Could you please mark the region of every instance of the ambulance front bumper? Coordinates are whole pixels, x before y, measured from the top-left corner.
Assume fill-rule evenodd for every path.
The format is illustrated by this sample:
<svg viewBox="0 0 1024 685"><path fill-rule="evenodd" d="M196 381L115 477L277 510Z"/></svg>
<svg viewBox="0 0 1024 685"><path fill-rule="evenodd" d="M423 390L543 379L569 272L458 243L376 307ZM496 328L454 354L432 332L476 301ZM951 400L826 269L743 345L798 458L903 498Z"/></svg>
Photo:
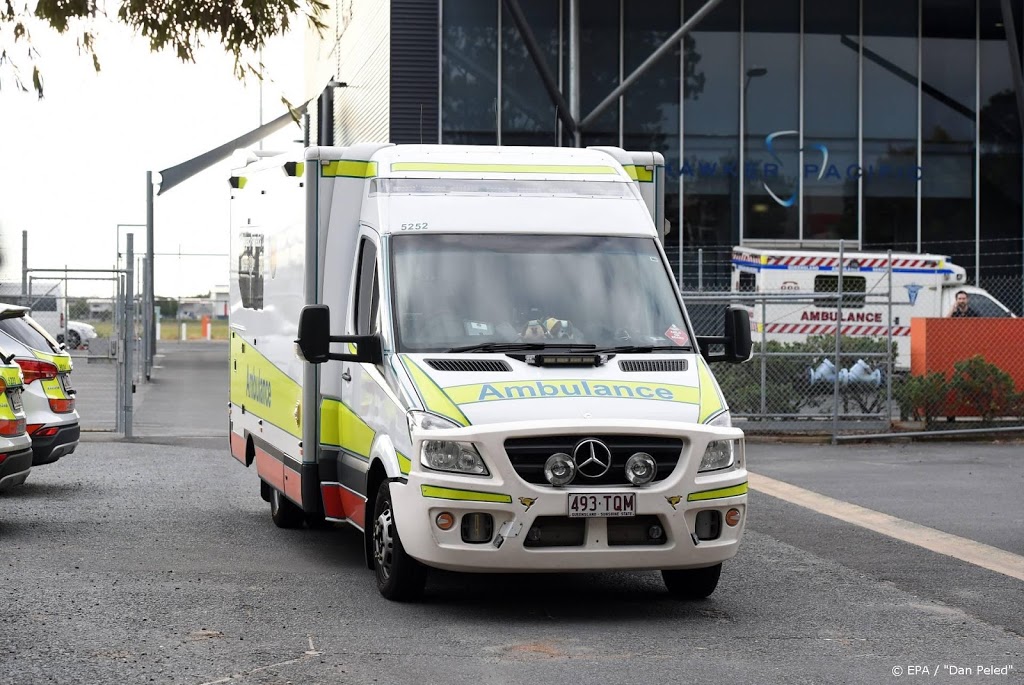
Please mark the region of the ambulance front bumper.
<svg viewBox="0 0 1024 685"><path fill-rule="evenodd" d="M742 430L665 422L602 422L599 427L590 421L560 422L505 424L418 433L414 438L414 459L406 482L394 481L391 487L397 527L407 553L427 565L448 570L481 572L582 571L622 569L674 569L707 567L736 555L745 525L747 480ZM528 482L516 472L505 450L505 440L516 437L567 436L598 439L607 436L670 437L682 439L682 453L668 477L644 486L624 484L588 486L579 475L569 486L559 487ZM448 439L474 443L487 465L491 477L477 477L427 470L418 462L422 439ZM601 499L632 496L633 516L569 516L570 496L586 493ZM706 473L696 472L709 441L735 440L736 461L732 468ZM454 524L444 531L437 521L451 516ZM491 521L489 538L486 524L488 515Z"/></svg>

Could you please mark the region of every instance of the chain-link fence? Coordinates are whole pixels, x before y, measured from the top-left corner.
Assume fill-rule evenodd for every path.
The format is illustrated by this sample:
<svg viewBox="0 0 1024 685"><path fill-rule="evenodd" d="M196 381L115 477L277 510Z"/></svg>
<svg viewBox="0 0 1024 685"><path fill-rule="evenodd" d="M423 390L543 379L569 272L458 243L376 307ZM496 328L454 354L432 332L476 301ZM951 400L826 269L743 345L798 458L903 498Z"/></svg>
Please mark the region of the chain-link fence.
<svg viewBox="0 0 1024 685"><path fill-rule="evenodd" d="M697 280L698 290L686 287L692 279L684 278L684 299L697 335L723 335L724 308L731 304L746 307L752 320L753 360L743 365L716 364L714 371L731 408L736 425L754 434L819 433L839 439L856 436L1016 431L1024 426L1024 357L1016 351L1014 341L1024 338L1024 323L1012 298L1021 296L1021 276L993 275L979 284L1005 309L987 306L985 293L970 292L968 299L974 315L951 317L946 310L958 287L933 286L940 291L941 312L918 317L907 303L909 289L885 287L881 293L800 292L791 288L770 292L732 292L728 280ZM704 264L696 273L715 272Z"/></svg>

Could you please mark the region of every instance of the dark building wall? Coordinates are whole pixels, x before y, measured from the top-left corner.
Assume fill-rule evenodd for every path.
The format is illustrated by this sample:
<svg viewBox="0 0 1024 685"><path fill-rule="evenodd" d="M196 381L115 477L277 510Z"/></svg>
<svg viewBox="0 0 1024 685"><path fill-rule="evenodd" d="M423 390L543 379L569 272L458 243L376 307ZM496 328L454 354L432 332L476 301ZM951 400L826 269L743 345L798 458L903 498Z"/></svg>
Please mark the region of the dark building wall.
<svg viewBox="0 0 1024 685"><path fill-rule="evenodd" d="M391 104L390 143L438 143L439 41L439 0L391 0Z"/></svg>

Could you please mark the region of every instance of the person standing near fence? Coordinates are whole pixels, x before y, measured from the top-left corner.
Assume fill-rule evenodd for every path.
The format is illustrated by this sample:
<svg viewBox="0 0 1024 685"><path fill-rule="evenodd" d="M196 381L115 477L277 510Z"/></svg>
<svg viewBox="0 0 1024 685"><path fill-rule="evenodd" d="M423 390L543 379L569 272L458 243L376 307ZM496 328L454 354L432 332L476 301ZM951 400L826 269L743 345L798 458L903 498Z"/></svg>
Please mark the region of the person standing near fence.
<svg viewBox="0 0 1024 685"><path fill-rule="evenodd" d="M956 293L955 303L949 315L951 318L974 317L979 316L976 310L972 309L969 304L969 296L967 292L961 290Z"/></svg>

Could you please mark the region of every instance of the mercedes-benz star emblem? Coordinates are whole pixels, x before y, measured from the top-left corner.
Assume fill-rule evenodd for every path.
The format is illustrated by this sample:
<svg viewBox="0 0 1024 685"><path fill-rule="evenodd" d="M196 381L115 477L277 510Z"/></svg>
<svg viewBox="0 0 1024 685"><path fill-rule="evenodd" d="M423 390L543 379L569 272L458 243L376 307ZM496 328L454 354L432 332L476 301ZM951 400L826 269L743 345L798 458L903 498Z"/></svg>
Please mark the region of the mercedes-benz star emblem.
<svg viewBox="0 0 1024 685"><path fill-rule="evenodd" d="M576 464L578 473L588 478L594 479L599 478L608 472L611 466L612 456L609 448L602 442L596 439L588 438L580 442L574 450L573 457Z"/></svg>

